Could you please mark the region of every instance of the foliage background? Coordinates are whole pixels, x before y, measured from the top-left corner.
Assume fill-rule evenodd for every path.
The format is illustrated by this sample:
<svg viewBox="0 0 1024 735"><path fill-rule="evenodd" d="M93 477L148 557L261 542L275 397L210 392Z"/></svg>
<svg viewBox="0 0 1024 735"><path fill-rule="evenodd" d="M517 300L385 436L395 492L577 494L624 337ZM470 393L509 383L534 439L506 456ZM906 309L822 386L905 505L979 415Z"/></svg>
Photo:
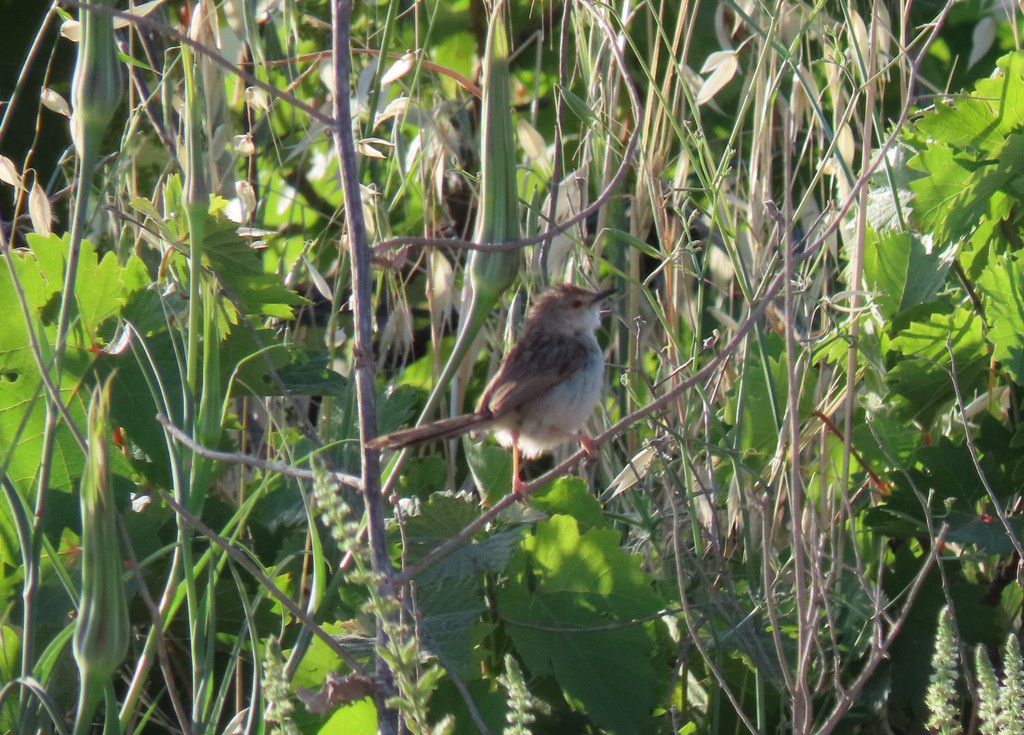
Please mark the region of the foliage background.
<svg viewBox="0 0 1024 735"><path fill-rule="evenodd" d="M978 728L972 646L997 654L1021 618L1020 438L1024 319L1020 176L1024 153L1024 68L1017 6L1001 3L508 2L496 13L507 25L512 55L488 89L509 93L493 119L479 93L491 9L474 0L338 4L309 0L262 3L115 3L120 98L90 163L70 143L90 100L72 94L73 21L88 6L8 7L3 15L21 64L4 68L0 153L3 261L0 278L0 721L11 732L906 732L933 730L925 700L938 612L948 606L961 670L945 728ZM515 333L531 295L562 279L618 288L600 337L610 364L605 397L590 427L602 449L593 463L569 447L530 465L530 503L511 499L509 455L472 439L379 459L363 440L414 421L440 385L430 416L470 409ZM82 621L90 598L83 489L98 476L115 509L119 539L104 550L121 567L129 645L92 716L79 703ZM526 241L504 255L482 332L452 375L443 368L468 309L468 239ZM506 202L511 216L498 237L489 218Z"/></svg>

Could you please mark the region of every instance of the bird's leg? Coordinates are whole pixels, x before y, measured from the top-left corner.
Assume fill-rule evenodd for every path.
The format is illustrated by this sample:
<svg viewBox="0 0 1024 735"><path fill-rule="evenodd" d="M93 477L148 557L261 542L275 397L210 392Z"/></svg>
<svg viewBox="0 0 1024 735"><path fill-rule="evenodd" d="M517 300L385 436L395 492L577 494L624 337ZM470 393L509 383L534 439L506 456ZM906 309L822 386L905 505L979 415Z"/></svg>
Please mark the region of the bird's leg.
<svg viewBox="0 0 1024 735"><path fill-rule="evenodd" d="M527 498L522 491L525 484L521 479L520 474L520 455L518 445L518 434L514 432L511 433L512 445L512 491L517 500L523 503L527 502Z"/></svg>

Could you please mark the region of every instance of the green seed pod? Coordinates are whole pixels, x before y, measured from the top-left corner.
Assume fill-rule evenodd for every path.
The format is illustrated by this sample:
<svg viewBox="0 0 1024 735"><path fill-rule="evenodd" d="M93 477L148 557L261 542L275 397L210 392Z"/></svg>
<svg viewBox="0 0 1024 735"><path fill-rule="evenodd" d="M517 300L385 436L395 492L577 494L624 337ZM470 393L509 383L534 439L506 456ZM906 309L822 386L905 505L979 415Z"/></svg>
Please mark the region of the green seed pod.
<svg viewBox="0 0 1024 735"><path fill-rule="evenodd" d="M122 70L118 60L111 17L84 9L80 10L81 35L72 86L72 136L80 156L90 147L97 149L104 133L119 105L123 86ZM110 5L109 0L92 0L96 5Z"/></svg>
<svg viewBox="0 0 1024 735"><path fill-rule="evenodd" d="M481 203L476 235L477 242L486 245L506 242L520 238L517 194L515 140L512 126L509 66L509 42L499 3L492 16L487 40L483 81L482 133L481 146L482 172ZM470 253L468 266L470 287L479 306L488 311L514 282L518 270L519 250L492 251L477 250Z"/></svg>
<svg viewBox="0 0 1024 735"><path fill-rule="evenodd" d="M94 392L90 403L88 421L88 455L80 490L82 529L81 545L82 589L72 648L81 673L79 719L88 722L105 687L126 656L129 642L130 628L122 574L123 562L118 535L116 510L110 495L110 482L106 438L110 435L108 418L109 383Z"/></svg>

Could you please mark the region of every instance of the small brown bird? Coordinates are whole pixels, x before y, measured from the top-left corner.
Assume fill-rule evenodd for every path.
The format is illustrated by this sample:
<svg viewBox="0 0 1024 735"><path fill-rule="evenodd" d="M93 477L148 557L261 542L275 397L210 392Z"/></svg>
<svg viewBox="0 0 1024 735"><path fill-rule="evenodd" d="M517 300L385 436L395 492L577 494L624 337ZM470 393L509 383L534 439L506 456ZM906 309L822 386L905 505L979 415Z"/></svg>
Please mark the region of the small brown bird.
<svg viewBox="0 0 1024 735"><path fill-rule="evenodd" d="M563 283L542 294L529 311L521 337L505 357L483 394L476 412L446 419L382 436L370 442L371 449L402 448L429 441L450 439L472 431L488 431L494 434L500 444L513 450L513 493L521 495L520 456L533 459L558 444L571 440L579 441L587 454L597 454L593 439L579 432L599 401L603 383L604 357L594 331L599 327L601 303L613 290L595 291Z"/></svg>

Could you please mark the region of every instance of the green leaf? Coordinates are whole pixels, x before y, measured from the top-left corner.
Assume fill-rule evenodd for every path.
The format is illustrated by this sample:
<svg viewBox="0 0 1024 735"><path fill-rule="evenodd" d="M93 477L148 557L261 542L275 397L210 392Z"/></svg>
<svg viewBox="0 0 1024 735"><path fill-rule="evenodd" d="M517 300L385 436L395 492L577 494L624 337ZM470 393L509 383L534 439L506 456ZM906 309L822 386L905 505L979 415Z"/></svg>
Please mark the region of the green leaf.
<svg viewBox="0 0 1024 735"><path fill-rule="evenodd" d="M481 623L480 618L486 608L482 579L485 572L499 572L504 570L522 533L519 529L508 529L487 535L464 546L416 577L416 603L424 644L427 649L442 654L444 664L464 679L472 678L479 667L482 654L477 645L493 630L493 625ZM480 514L479 506L472 500L447 493L438 493L431 496L428 502L420 505L420 512L406 517L404 536L407 560L414 561L459 533Z"/></svg>
<svg viewBox="0 0 1024 735"><path fill-rule="evenodd" d="M991 199L1015 188L1020 168L1024 163L1024 134L1014 134L983 156L957 152L947 148L930 148L911 161L911 165L931 174L911 184L915 195L913 212L915 221L922 230L933 233L938 243L952 243L970 234L988 211Z"/></svg>
<svg viewBox="0 0 1024 735"><path fill-rule="evenodd" d="M978 288L985 297L985 315L989 325L988 338L994 345L994 356L1017 384L1024 383L1024 266L1018 254L1008 257L1000 257L988 265L978 280Z"/></svg>
<svg viewBox="0 0 1024 735"><path fill-rule="evenodd" d="M22 494L30 492L39 469L45 418L45 406L42 397L42 387L38 372L26 371L13 380L0 378L0 465L7 462L6 473ZM84 456L66 426L57 427L49 483L51 488L70 492L84 467ZM80 399L72 397L71 388L66 386L61 392L63 399L69 401L69 413L79 427L85 427L85 410ZM69 384L70 372L65 372L65 385Z"/></svg>
<svg viewBox="0 0 1024 735"><path fill-rule="evenodd" d="M478 61L476 40L472 34L466 31L461 31L449 35L434 45L431 50L431 60L440 66L460 74L464 77L468 78L472 77L474 68ZM455 89L455 82L447 77L442 77L441 81L446 87L450 87L449 93L453 93Z"/></svg>
<svg viewBox="0 0 1024 735"><path fill-rule="evenodd" d="M656 613L663 605L651 588L651 581L640 569L639 560L619 548L619 533L608 529L592 529L581 534L575 518L557 515L537 524L534 534L525 540L517 561L518 577L499 592L498 609L506 629L532 676L553 675L568 698L602 727L617 733L638 733L652 730L652 711L659 700L667 678L654 667L655 646L649 625L642 618Z"/></svg>
<svg viewBox="0 0 1024 735"><path fill-rule="evenodd" d="M476 502L469 498L442 492L431 495L429 501L419 506L419 512L406 516L404 536L407 561L414 562L445 541L457 535L480 515L480 508ZM518 527L498 531L482 536L463 546L418 577L419 581L430 580L432 584L449 577L460 579L482 573L503 571L511 558L513 549L520 540L522 532Z"/></svg>
<svg viewBox="0 0 1024 735"><path fill-rule="evenodd" d="M988 493L983 485L968 447L940 436L934 445L919 447L907 461L908 467L890 473L891 492L880 503L865 513L865 524L875 531L891 536L926 536L930 535L929 518L947 525L947 541L972 546L981 554L1010 554L1013 548L1005 528L990 509ZM1009 473L1019 453L1007 446L1012 435L993 417L982 416L976 442L982 471L1001 503L1005 504L1015 491ZM1024 528L1024 519L1011 518L1010 522L1018 536ZM929 509L922 507L925 500L931 503Z"/></svg>
<svg viewBox="0 0 1024 735"><path fill-rule="evenodd" d="M441 491L446 491L449 478L448 463L444 457L436 453L429 453L418 457L413 457L407 460L404 471L399 479L400 496L412 496L427 497L434 493Z"/></svg>
<svg viewBox="0 0 1024 735"><path fill-rule="evenodd" d="M462 442L466 455L469 468L478 487L489 502L495 502L511 491L512 458L509 452L497 446L489 445L485 442L476 442L467 436Z"/></svg>
<svg viewBox="0 0 1024 735"><path fill-rule="evenodd" d="M310 303L306 299L285 285L281 276L264 272L262 260L247 240L238 234L239 226L221 215L210 215L207 224L207 230L203 253L204 261L214 272L229 296L247 313L289 319L293 317L293 307ZM163 223L170 230L175 223L170 218Z"/></svg>
<svg viewBox="0 0 1024 735"><path fill-rule="evenodd" d="M937 252L926 247L920 236L909 232L886 231L869 236L865 249L864 260L864 282L874 293L874 302L886 322L903 311L933 299L944 282L952 259L952 251Z"/></svg>
<svg viewBox="0 0 1024 735"><path fill-rule="evenodd" d="M415 415L416 407L422 404L424 392L409 385L401 384L389 389L382 395L378 393L378 429L381 434L389 433L400 428Z"/></svg>
<svg viewBox="0 0 1024 735"><path fill-rule="evenodd" d="M419 615L419 628L424 649L439 655L446 668L464 680L479 677L480 663L488 653L480 648L480 644L494 631L494 624L480 622L481 616L486 609L484 593L478 577L448 578L442 583L418 584L416 592L416 608Z"/></svg>
<svg viewBox="0 0 1024 735"><path fill-rule="evenodd" d="M342 707L333 712L318 730L306 730L305 732L316 732L325 735L333 735L343 733L347 735L374 735L378 732L376 710L373 702L368 699L365 699L350 705ZM294 719L299 723L307 716L299 713ZM310 720L320 720L316 715L309 715Z"/></svg>
<svg viewBox="0 0 1024 735"><path fill-rule="evenodd" d="M916 125L916 133L922 138L945 142L953 147L965 149L993 149L1008 135L1024 125L1024 54L1018 52L1006 55L997 61L995 73L990 77L977 81L973 94L957 96L953 101L937 105L934 111L924 116Z"/></svg>
<svg viewBox="0 0 1024 735"><path fill-rule="evenodd" d="M426 503L420 505L417 512L406 515L404 532L405 548L410 561L414 561L441 543L454 536L480 515L479 506L467 497L460 497L443 492L433 494Z"/></svg>
<svg viewBox="0 0 1024 735"><path fill-rule="evenodd" d="M98 329L105 322L121 313L125 303L122 269L113 253L107 253L101 260L92 245L86 240L80 245L74 297L78 308L76 326L85 330L85 339L78 338L80 346L91 346L96 343ZM29 235L27 239L31 246L38 270L36 275L25 274L29 288L26 292L27 300L42 311L44 303L62 291L67 259L68 237ZM23 319L19 309L14 311L18 318ZM25 260L26 271L31 270Z"/></svg>
<svg viewBox="0 0 1024 735"><path fill-rule="evenodd" d="M75 294L78 305L80 322L91 345L95 343L98 330L102 323L121 313L125 303L122 280L122 270L113 252L107 252L101 261L88 243L83 243L75 289Z"/></svg>
<svg viewBox="0 0 1024 735"><path fill-rule="evenodd" d="M780 396L785 395L787 375L783 362L783 342L777 335L765 335L763 342L764 349L752 351L749 361L749 368L743 372L742 380L729 392L729 401L726 412L726 420L734 425L733 433L739 433L740 441L730 440L742 448L750 461L756 458L764 460L772 455L778 443L780 415L778 411ZM767 367L762 358L763 354L767 359Z"/></svg>
<svg viewBox="0 0 1024 735"><path fill-rule="evenodd" d="M927 174L909 185L914 193L913 218L919 228L934 235L938 243L951 243L971 234L987 214L995 201L1009 195L1019 199L1021 192L1019 174L1024 158L1024 54L1014 53L999 59L997 72L992 78L979 81L971 94L957 97L953 102L941 103L919 120L908 136L908 141L919 151L909 166Z"/></svg>
<svg viewBox="0 0 1024 735"><path fill-rule="evenodd" d="M224 369L232 371L223 375L224 379L232 378L231 389L232 395L282 396L281 388L271 374L270 365L274 368L282 386L290 395L341 395L348 390L349 384L342 376L330 368L328 352L324 351L308 352L289 348L280 342L272 330L232 330L222 342L220 348L220 359Z"/></svg>
<svg viewBox="0 0 1024 735"><path fill-rule="evenodd" d="M502 687L495 686L493 680L477 679L463 682L463 691L459 689L448 679L442 680L429 700L431 716L438 720L447 714L454 718L454 727L447 735L479 735L481 731L475 724L474 713L470 712L464 690L469 692L468 702L473 707L493 734L508 732L502 728L506 725L506 714L508 707L508 694Z"/></svg>
<svg viewBox="0 0 1024 735"><path fill-rule="evenodd" d="M891 341L890 347L895 365L886 377L885 382L896 398L892 407L898 415L919 420L926 425L930 424L938 408L951 402L955 396L948 343L956 359L956 377L964 394L969 396L985 376L987 365L987 350L981 334L981 323L970 310L961 307L950 313L932 313L928 318L912 322Z"/></svg>
<svg viewBox="0 0 1024 735"><path fill-rule="evenodd" d="M547 513L568 515L576 519L582 532L593 528L606 528L607 524L601 505L589 491L587 483L579 478L571 477L560 478L531 496L531 503L534 507Z"/></svg>

